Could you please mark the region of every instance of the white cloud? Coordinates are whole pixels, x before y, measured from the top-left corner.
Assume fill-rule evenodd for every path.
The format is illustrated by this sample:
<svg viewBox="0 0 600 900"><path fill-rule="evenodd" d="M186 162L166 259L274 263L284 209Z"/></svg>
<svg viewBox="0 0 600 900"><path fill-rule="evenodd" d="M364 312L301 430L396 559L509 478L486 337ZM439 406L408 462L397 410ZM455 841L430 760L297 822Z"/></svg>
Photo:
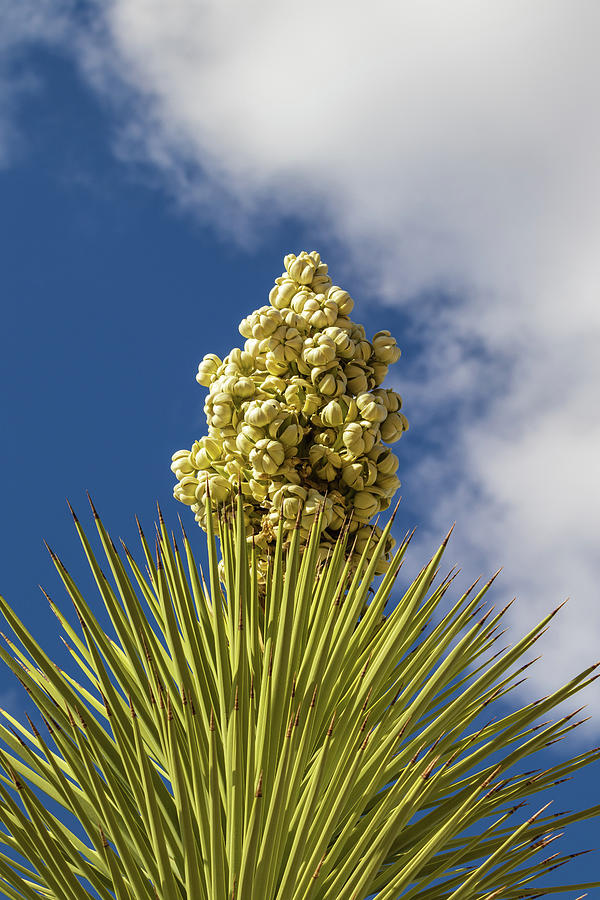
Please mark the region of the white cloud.
<svg viewBox="0 0 600 900"><path fill-rule="evenodd" d="M519 628L569 593L574 597L533 680L533 690L557 682L597 655L599 629L600 437L597 392L600 373L600 256L597 245L600 228L600 58L597 51L600 6L593 0L411 2L330 0L240 2L220 0L114 0L99 5L94 30L79 33L80 58L91 83L115 96L125 87L131 93L119 153L144 156L163 172L181 203L207 211L222 226L238 229L263 210L320 219L322 232L350 251L344 277L361 278L389 304L403 304L428 335L428 352L404 392L413 426L425 429L436 446L405 477L405 494L422 503L431 533L458 519L455 555L468 569L505 564L505 589L517 589L522 601L514 615ZM449 411L457 423L448 446L435 427ZM430 300L437 287L444 290L445 304Z"/></svg>
<svg viewBox="0 0 600 900"><path fill-rule="evenodd" d="M19 63L20 50L33 44L54 45L63 42L68 31L71 27L71 13L72 3L68 0L19 0L18 4L10 0L0 0L0 168L12 161L22 145L22 139L17 122L18 103L22 96L40 89L40 83L33 72L24 69Z"/></svg>

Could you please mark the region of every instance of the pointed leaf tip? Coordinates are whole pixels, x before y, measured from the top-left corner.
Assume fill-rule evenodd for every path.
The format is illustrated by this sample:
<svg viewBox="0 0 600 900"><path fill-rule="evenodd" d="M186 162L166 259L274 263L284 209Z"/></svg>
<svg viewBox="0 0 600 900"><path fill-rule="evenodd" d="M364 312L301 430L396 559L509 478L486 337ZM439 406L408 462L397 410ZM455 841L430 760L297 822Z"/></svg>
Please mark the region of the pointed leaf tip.
<svg viewBox="0 0 600 900"><path fill-rule="evenodd" d="M442 547L446 547L447 544L456 524L456 522L454 522L443 541L442 542Z"/></svg>
<svg viewBox="0 0 600 900"><path fill-rule="evenodd" d="M65 498L66 500L67 505L72 516L76 524L79 521L75 513L71 504L70 503L68 498Z"/></svg>
<svg viewBox="0 0 600 900"><path fill-rule="evenodd" d="M93 514L95 519L99 519L99 516L94 504L91 496L89 492L90 491L86 491L87 497Z"/></svg>
<svg viewBox="0 0 600 900"><path fill-rule="evenodd" d="M50 597L42 586L38 584L38 586L44 595L47 600L51 605L52 606L54 606L54 603Z"/></svg>
<svg viewBox="0 0 600 900"><path fill-rule="evenodd" d="M39 731L27 713L25 713L27 719L31 729L36 738L40 738L41 736Z"/></svg>
<svg viewBox="0 0 600 900"><path fill-rule="evenodd" d="M489 588L503 570L503 566L501 566L489 579L486 584L486 588Z"/></svg>
<svg viewBox="0 0 600 900"><path fill-rule="evenodd" d="M551 805L553 801L550 801L542 807L527 820L528 825L533 822Z"/></svg>
<svg viewBox="0 0 600 900"><path fill-rule="evenodd" d="M44 538L43 542L53 561L57 561L57 558L54 552L48 544Z"/></svg>
<svg viewBox="0 0 600 900"><path fill-rule="evenodd" d="M119 538L121 544L124 552L129 560L133 559L132 555L129 550L127 546L122 538Z"/></svg>

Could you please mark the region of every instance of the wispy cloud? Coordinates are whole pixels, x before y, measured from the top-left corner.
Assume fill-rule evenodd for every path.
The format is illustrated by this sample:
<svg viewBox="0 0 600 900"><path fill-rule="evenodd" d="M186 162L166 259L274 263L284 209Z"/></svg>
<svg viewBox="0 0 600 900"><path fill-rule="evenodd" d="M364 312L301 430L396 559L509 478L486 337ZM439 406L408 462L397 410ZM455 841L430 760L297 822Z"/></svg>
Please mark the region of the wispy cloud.
<svg viewBox="0 0 600 900"><path fill-rule="evenodd" d="M594 0L542 0L481 3L305 1L300 8L289 0L255 3L176 0L114 0L98 6L73 43L89 81L128 110L118 152L153 163L180 201L239 233L268 204L269 213L321 219L323 234L332 235L349 252L350 268L388 304L401 304L426 336L427 350L405 390L413 423L436 437L405 478L406 494L420 499L428 537L458 519L455 555L470 570L505 565L504 584L523 598L514 615L519 629L570 593L573 597L532 685L536 691L566 677L595 654L599 632L600 430L596 393L600 375L600 256L597 245L600 228L600 59L597 50L600 8Z"/></svg>
<svg viewBox="0 0 600 900"><path fill-rule="evenodd" d="M19 103L23 96L40 89L42 85L35 74L21 65L21 52L24 47L36 44L47 46L62 46L73 24L73 4L68 0L20 0L16 2L9 0L0 0L0 168L9 164L24 146L18 124Z"/></svg>

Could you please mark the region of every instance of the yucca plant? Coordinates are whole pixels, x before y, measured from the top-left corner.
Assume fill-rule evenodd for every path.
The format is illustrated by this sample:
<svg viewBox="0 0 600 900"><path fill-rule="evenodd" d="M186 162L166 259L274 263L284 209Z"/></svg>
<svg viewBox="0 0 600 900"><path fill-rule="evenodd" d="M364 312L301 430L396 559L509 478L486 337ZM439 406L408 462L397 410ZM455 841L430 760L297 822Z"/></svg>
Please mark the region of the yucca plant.
<svg viewBox="0 0 600 900"><path fill-rule="evenodd" d="M142 535L146 574L125 549L129 571L97 516L96 523L112 582L106 577L78 520L76 526L115 635L108 636L57 555L51 556L79 617L78 631L52 602L82 679L75 678L55 666L5 602L1 607L21 644L0 652L40 710L45 727L25 726L5 712L11 726L0 729L7 748L0 753L3 842L25 860L1 854L0 888L8 898L153 900L255 898L342 900L361 898L515 898L541 895L535 880L569 858L544 851L566 824L598 813L597 807L576 813L521 812L531 798L599 756L595 749L541 771L522 772L522 762L575 727L570 715L540 726L539 719L594 679L593 665L548 697L494 718L493 708L519 681L525 655L545 630L554 612L510 649L494 654L504 611L482 611L491 582L467 592L447 610L442 609L453 576L435 583L446 541L385 618L384 613L410 539L404 540L371 597L373 576L392 521L387 524L369 560L367 548L353 572L347 529L326 561L319 561L319 521L303 547L297 527L286 551L280 526L262 601L253 556L245 537L241 494L235 510L223 509L218 519L224 583L220 583L218 546L208 516L208 585L184 533L181 551L161 520L155 556ZM69 829L60 814L48 811L44 795L76 817L86 836ZM560 889L544 886L543 895Z"/></svg>
<svg viewBox="0 0 600 900"><path fill-rule="evenodd" d="M206 577L184 528L179 544L160 517L153 549L140 529L143 563L124 547L121 554L93 510L104 560L101 564L75 513L74 523L114 633L106 634L92 607L54 551L51 557L76 611L78 627L51 601L78 673L58 669L4 600L0 607L18 640L0 654L22 683L42 717L26 725L3 712L0 784L0 890L10 900L251 900L472 900L513 900L566 890L538 880L572 858L546 849L570 823L598 815L600 807L555 814L533 798L600 757L598 747L544 769L528 768L530 757L573 731L575 712L547 722L544 717L598 677L592 665L551 695L517 709L506 703L530 663L529 651L548 626L557 609L513 646L498 650L505 611L486 606L491 580L448 603L456 575L439 576L447 539L399 599L393 592L411 537L407 535L392 555L391 524L367 526L369 518L390 503L396 464L381 443L395 440L407 428L397 395L378 386L399 352L387 331L369 341L349 319L350 297L331 284L317 254L291 255L271 297L272 309L288 311L285 324L265 307L253 316L246 348L221 359L204 357L199 378L209 387L209 437L174 456L178 498L192 507L207 534Z"/></svg>

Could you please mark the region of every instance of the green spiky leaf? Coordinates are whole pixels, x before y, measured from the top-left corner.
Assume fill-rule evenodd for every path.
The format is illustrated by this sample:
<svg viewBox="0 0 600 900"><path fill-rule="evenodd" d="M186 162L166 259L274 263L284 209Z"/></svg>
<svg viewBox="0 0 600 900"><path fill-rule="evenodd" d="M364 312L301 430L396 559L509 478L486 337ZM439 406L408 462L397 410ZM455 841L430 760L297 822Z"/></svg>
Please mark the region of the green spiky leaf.
<svg viewBox="0 0 600 900"><path fill-rule="evenodd" d="M492 581L448 602L454 579L436 583L446 541L384 618L410 538L403 540L379 585L372 584L392 523L377 534L377 549L365 548L358 566L351 566L352 548L345 529L327 560L319 554L319 523L307 537L297 527L288 542L278 533L265 590L257 582L254 553L246 543L241 499L235 510L221 510L217 539L208 516L208 586L185 533L181 550L160 519L156 558L141 535L147 575L126 549L122 558L96 514L98 536L112 579L108 580L80 523L74 520L115 636L105 635L92 609L55 553L52 558L79 617L78 628L52 603L77 670L73 675L58 669L3 599L0 606L17 639L0 652L39 708L42 721L25 726L6 712L0 730L0 816L6 853L0 853L0 892L17 900L79 900L86 897L121 900L358 900L374 894L381 900L486 900L549 895L559 888L535 886L538 879L569 859L544 850L569 823L597 815L599 807L552 816L535 796L600 756L597 748L538 772L523 774L523 762L576 726L568 715L540 726L539 720L596 678L593 665L546 698L512 711L490 709L517 684L528 653L553 618L554 611L510 649L495 653L503 611L483 610ZM82 839L45 806L45 796L77 819L86 837Z"/></svg>

